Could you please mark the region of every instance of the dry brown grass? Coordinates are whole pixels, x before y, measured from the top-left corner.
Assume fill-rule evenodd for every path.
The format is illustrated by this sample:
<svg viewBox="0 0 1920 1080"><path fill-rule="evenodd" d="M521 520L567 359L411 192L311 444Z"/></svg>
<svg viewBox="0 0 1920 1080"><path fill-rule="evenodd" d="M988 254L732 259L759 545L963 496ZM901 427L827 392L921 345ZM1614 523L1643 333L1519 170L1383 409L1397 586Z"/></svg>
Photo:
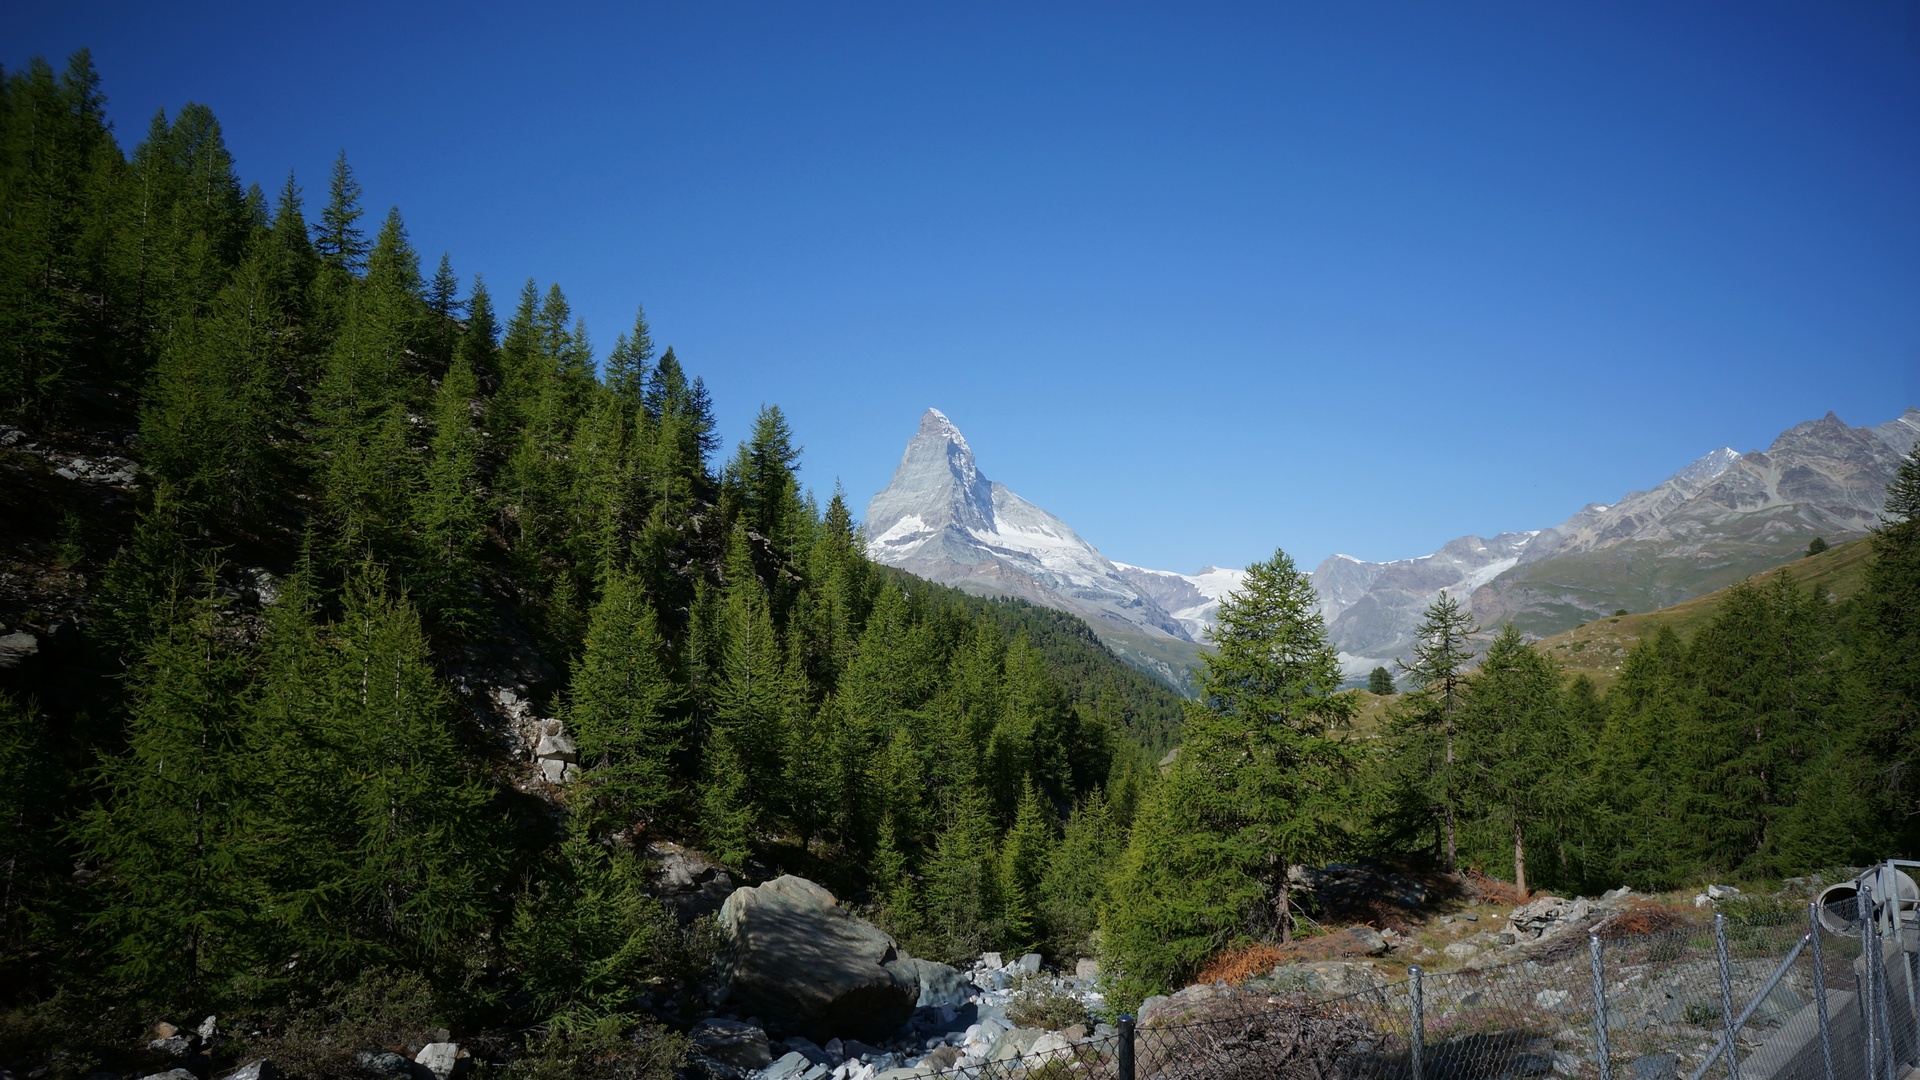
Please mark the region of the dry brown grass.
<svg viewBox="0 0 1920 1080"><path fill-rule="evenodd" d="M1670 930L1692 922L1685 912L1650 899L1636 898L1628 902L1624 907L1595 931L1605 940L1612 941Z"/></svg>
<svg viewBox="0 0 1920 1080"><path fill-rule="evenodd" d="M1226 949L1215 955L1195 976L1194 983L1209 984L1221 981L1237 987L1250 978L1267 974L1280 965L1359 958L1370 955L1365 945L1344 930L1333 933L1298 939L1285 945L1266 942L1258 942Z"/></svg>
<svg viewBox="0 0 1920 1080"><path fill-rule="evenodd" d="M1515 906L1525 903L1529 896L1514 884L1487 876L1476 868L1470 868L1461 873L1470 891L1484 901L1509 906Z"/></svg>

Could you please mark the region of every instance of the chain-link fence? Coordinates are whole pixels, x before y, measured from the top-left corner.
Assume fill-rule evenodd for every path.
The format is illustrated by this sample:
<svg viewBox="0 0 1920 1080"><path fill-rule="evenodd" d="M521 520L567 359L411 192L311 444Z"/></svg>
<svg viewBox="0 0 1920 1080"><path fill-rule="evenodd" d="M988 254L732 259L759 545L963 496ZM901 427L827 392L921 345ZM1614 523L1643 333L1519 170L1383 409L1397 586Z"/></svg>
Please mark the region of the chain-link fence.
<svg viewBox="0 0 1920 1080"><path fill-rule="evenodd" d="M1700 923L1643 934L1572 934L1544 943L1526 960L1501 966L1430 974L1414 967L1405 979L1341 997L1219 995L1194 1008L1164 1010L1139 1027L1124 1017L1116 1035L1077 1041L1045 1035L1023 1054L942 1073L971 1080L1171 1080L1346 1077L1355 1080L1471 1080L1519 1077L1597 1077L1603 1080L1696 1080L1720 1072L1735 1080L1893 1080L1920 1059L1920 935L1899 915L1877 919L1869 887L1862 896L1794 912Z"/></svg>

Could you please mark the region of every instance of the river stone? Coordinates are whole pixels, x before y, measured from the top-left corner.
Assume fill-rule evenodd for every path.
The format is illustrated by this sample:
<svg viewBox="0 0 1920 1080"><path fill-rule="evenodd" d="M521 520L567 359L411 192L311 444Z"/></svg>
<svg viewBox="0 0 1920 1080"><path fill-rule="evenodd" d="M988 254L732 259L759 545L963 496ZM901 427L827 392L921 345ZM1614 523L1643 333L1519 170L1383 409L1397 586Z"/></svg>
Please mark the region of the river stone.
<svg viewBox="0 0 1920 1080"><path fill-rule="evenodd" d="M773 1060L766 1034L762 1029L744 1022L719 1018L710 1018L700 1022L691 1032L691 1038L697 1052L711 1059L737 1068L754 1071L766 1068Z"/></svg>
<svg viewBox="0 0 1920 1080"><path fill-rule="evenodd" d="M880 1042L910 1017L921 989L916 971L903 965L897 944L884 932L840 907L830 892L807 879L785 875L763 885L735 890L722 906L718 920L730 939L726 976L729 1001L739 1011L758 1016L776 1033L798 1033L821 1042L841 1034Z"/></svg>
<svg viewBox="0 0 1920 1080"><path fill-rule="evenodd" d="M918 958L904 958L899 963L901 968L913 974L918 984L918 994L915 1004L916 1008L965 1005L975 991L965 974L953 967L934 961Z"/></svg>

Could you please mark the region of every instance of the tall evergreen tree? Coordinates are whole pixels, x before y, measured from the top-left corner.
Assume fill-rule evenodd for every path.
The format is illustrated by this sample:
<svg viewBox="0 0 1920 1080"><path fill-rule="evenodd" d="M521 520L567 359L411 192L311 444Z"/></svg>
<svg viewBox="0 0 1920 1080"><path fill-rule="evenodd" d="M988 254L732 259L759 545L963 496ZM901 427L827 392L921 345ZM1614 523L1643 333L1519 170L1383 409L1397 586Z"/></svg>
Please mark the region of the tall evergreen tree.
<svg viewBox="0 0 1920 1080"><path fill-rule="evenodd" d="M321 215L313 243L321 259L330 267L348 274L357 274L364 268L368 250L364 234L357 222L365 213L360 204L362 191L342 150L335 159L329 182L329 200Z"/></svg>
<svg viewBox="0 0 1920 1080"><path fill-rule="evenodd" d="M240 973L248 965L253 911L237 868L247 826L238 751L241 726L233 722L244 687L243 659L234 653L210 579L194 595L173 594L161 634L149 645L137 673L124 753L105 756L100 767L107 800L86 817L80 833L85 848L105 869L97 925L108 934L123 979L184 1002Z"/></svg>
<svg viewBox="0 0 1920 1080"><path fill-rule="evenodd" d="M1435 817L1445 868L1457 866L1459 787L1455 774L1457 714L1465 675L1474 655L1469 641L1478 630L1469 614L1449 592L1442 590L1416 627L1413 664L1399 664L1415 687L1407 703L1409 710L1397 716L1392 727L1401 753L1433 759L1412 766L1432 777L1423 794Z"/></svg>
<svg viewBox="0 0 1920 1080"><path fill-rule="evenodd" d="M1353 761L1351 750L1333 729L1351 715L1351 702L1338 692L1342 676L1310 583L1282 550L1269 561L1252 564L1241 586L1222 602L1217 623L1208 636L1216 651L1207 657L1201 677L1200 707L1189 709L1188 753L1218 769L1241 803L1244 827L1253 846L1265 854L1267 883L1282 941L1292 938L1290 868L1331 855L1341 827L1340 786Z"/></svg>
<svg viewBox="0 0 1920 1080"><path fill-rule="evenodd" d="M1575 738L1566 720L1559 672L1508 623L1497 636L1479 670L1467 680L1459 730L1462 755L1468 774L1467 789L1477 795L1476 802L1510 839L1514 880L1523 895L1528 891L1526 839L1531 831L1537 843L1557 808L1567 805L1576 778L1584 768L1584 741Z"/></svg>
<svg viewBox="0 0 1920 1080"><path fill-rule="evenodd" d="M679 750L685 719L679 714L680 692L670 677L665 646L652 608L636 578L619 570L607 577L600 602L594 607L585 645L572 679L570 721L586 771L586 804L575 811L596 828L626 829L654 818L675 794L674 760Z"/></svg>

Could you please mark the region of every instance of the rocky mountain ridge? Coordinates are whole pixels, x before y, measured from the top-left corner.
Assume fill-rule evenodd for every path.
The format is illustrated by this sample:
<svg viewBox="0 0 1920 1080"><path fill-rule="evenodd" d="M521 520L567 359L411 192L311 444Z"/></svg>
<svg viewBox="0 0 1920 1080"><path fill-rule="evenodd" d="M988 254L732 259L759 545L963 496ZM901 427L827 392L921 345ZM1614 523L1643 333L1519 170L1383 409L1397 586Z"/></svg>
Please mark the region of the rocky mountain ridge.
<svg viewBox="0 0 1920 1080"><path fill-rule="evenodd" d="M1653 486L1606 503L1589 503L1555 527L1458 537L1431 554L1379 563L1333 554L1310 574L1345 670L1354 677L1407 656L1421 615L1443 590L1465 599L1482 626L1512 621L1531 634L1545 637L1623 608L1642 612L1688 600L1790 559L1815 535L1835 542L1871 529L1899 462L1920 437L1920 407L1911 409L1877 426L1851 427L1832 413L1786 430L1763 452L1717 447ZM874 496L866 515L870 554L879 561L977 594L1013 596L1080 615L1120 656L1184 689L1221 600L1243 580L1243 571L1210 566L1189 575L1111 561L1059 518L984 477L961 431L938 409L927 410L888 487Z"/></svg>

